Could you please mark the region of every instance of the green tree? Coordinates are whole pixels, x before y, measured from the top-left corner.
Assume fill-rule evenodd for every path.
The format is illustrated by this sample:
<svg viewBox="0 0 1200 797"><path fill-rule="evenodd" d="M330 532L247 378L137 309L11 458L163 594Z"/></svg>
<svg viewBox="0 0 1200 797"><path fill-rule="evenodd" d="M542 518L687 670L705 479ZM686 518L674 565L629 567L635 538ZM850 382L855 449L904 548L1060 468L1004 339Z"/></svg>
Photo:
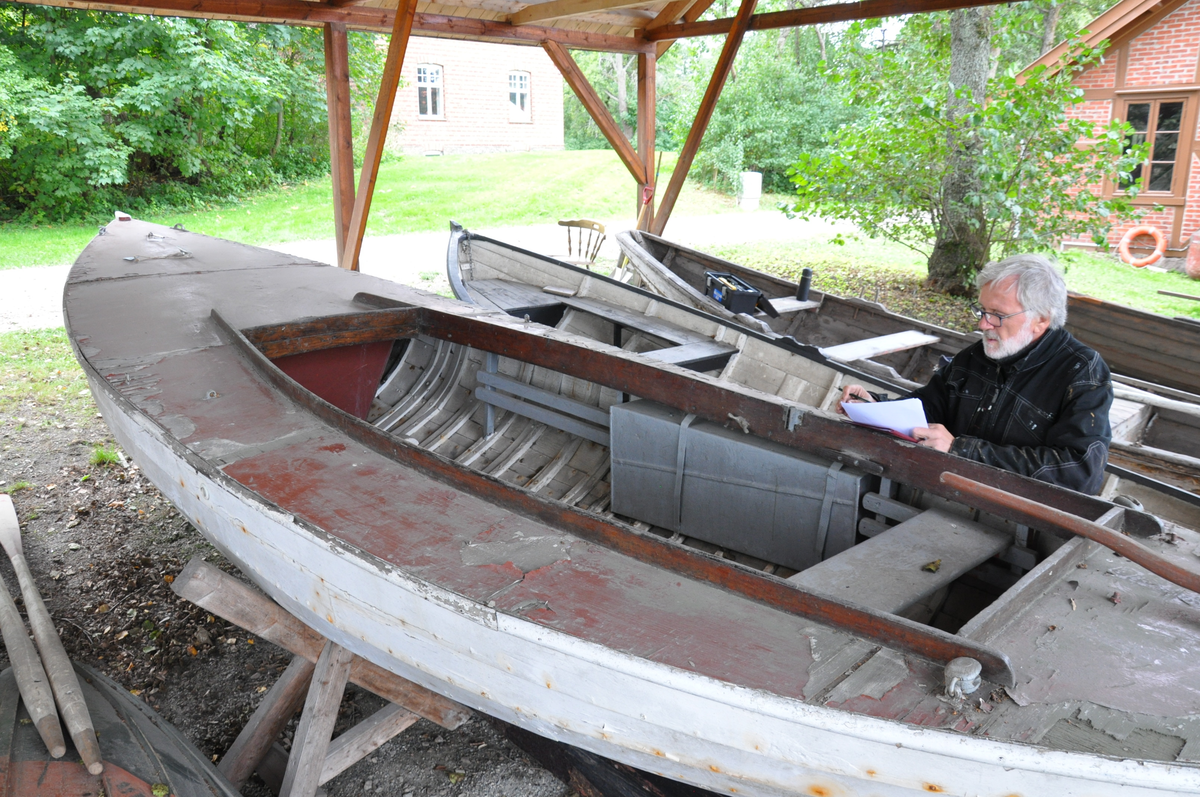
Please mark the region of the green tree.
<svg viewBox="0 0 1200 797"><path fill-rule="evenodd" d="M1126 147L1127 126L1117 121L1103 126L1068 116L1067 108L1083 101L1083 92L1070 82L1075 75L1099 60L1102 51L1077 44L1057 70L1036 69L1022 81L1004 74L989 81L986 100L976 99L968 86L949 92L945 16L914 17L905 28L910 40L863 55L861 62L840 76L853 87L852 102L871 109L870 114L832 135L830 151L804 153L789 173L797 191L788 213L852 221L867 234L899 241L930 258L930 284L940 291L969 293L974 273L994 254L1050 248L1066 236L1087 235L1102 243L1112 217L1132 214L1131 194L1104 195L1113 178L1126 178L1145 153ZM950 270L945 257L935 272L934 255L960 234L971 238ZM957 183L948 177L965 166L968 180Z"/></svg>

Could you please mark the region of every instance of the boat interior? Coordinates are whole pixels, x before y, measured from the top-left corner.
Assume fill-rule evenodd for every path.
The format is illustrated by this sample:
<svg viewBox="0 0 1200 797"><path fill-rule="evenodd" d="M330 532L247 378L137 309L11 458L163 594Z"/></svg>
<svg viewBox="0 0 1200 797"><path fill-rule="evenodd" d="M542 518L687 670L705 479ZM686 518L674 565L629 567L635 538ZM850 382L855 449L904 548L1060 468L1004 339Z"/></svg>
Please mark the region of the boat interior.
<svg viewBox="0 0 1200 797"><path fill-rule="evenodd" d="M942 663L962 655L980 660L985 680L1004 689L971 697L976 713L1002 704L1026 716L1029 702L1050 701L1019 724L1026 740L1057 733L1061 749L1103 749L1119 716L1159 735L1172 727L1172 744L1138 753L1173 761L1200 760L1200 720L1177 723L1200 699L1200 690L1190 686L1161 710L1148 710L1126 695L1116 702L1104 689L1060 689L1053 675L1064 665L1062 648L1044 649L1045 627L1064 640L1087 639L1094 650L1087 670L1099 670L1121 659L1170 656L1159 635L1165 625L1200 644L1200 605L1180 611L1181 587L1118 564L1120 590L1160 624L1152 634L1131 617L1118 639L1094 640L1091 614L1112 605L1114 553L1037 513L1049 502L1136 538L1169 560L1195 559L1200 535L1135 511L996 471L1004 491L981 484L992 469L964 462L959 475L928 467L927 452L795 403L830 393L830 385L789 374L788 391L764 391L721 381L745 349L708 359L671 359L672 352L694 345L661 319L638 320L551 293L517 321L502 326L365 293L356 297L364 313L283 328L244 330L245 340L306 392L327 400L329 417L391 455L554 522L566 531L691 577L715 583L770 606L832 624L866 640L864 679L887 659L879 650L894 650ZM1098 730L1082 742L1066 732L1082 710ZM850 693L832 686L819 700L835 706ZM970 727L989 728L1009 712L977 717ZM345 368L329 366L349 358L361 365L348 383ZM914 711L913 695L906 709L875 707L888 717ZM533 320L534 311L568 335L552 333ZM941 685L922 684L925 698ZM661 352L658 366L645 352Z"/></svg>

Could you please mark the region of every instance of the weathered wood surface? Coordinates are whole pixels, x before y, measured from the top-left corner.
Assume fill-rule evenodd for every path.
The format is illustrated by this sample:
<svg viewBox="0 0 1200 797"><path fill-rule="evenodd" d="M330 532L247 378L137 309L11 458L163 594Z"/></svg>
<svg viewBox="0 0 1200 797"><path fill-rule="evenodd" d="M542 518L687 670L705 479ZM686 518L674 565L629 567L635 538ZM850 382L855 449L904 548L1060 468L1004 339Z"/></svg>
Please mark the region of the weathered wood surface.
<svg viewBox="0 0 1200 797"><path fill-rule="evenodd" d="M1200 326L1081 295L1069 294L1067 328L1075 337L1098 352L1114 372L1194 393L1200 392Z"/></svg>
<svg viewBox="0 0 1200 797"><path fill-rule="evenodd" d="M315 664L302 656L295 656L265 696L218 765L218 770L239 790L258 766L292 717L302 706L310 684Z"/></svg>
<svg viewBox="0 0 1200 797"><path fill-rule="evenodd" d="M10 558L19 583L30 624L53 695L75 747L91 774L98 775L103 772L104 765L92 720L83 696L83 691L77 676L34 580L24 556L19 526L10 496L4 494L0 509L0 543Z"/></svg>
<svg viewBox="0 0 1200 797"><path fill-rule="evenodd" d="M198 558L193 558L172 584L172 589L180 596L266 640L274 643L294 654L315 662L323 649L326 640L262 594ZM351 661L349 680L448 729L456 728L469 718L471 711L358 657Z"/></svg>
<svg viewBox="0 0 1200 797"><path fill-rule="evenodd" d="M514 666L512 677L467 645L521 642L542 652L541 639L575 645L571 658L587 676L601 673L585 649L722 696L748 694L780 713L755 717L766 728L836 703L839 724L884 716L902 721L869 726L903 745L878 743L870 750L884 759L909 760L907 735L914 726L957 728L965 718L940 709L929 691L941 668L927 659L898 652L900 645L863 642L835 627L835 621L796 616L770 592L769 581L710 557L678 550L587 512L569 511L479 473L471 473L311 400L264 359L237 331L355 311L355 295L364 290L420 307L378 311L417 324L423 340L448 342L581 379L652 397L728 424L731 411L762 437L807 450L825 450L834 440L843 451L935 494L950 494L929 475L947 457L880 438L765 393L646 363L629 353L605 353L570 335L539 327L532 336L519 319L491 317L342 271L283 265L252 249L241 268L222 268L229 251L210 249L200 236L187 237L193 262L129 263L134 275L111 280L87 257L75 269L67 300L71 335L87 353L85 366L124 437L138 442L170 432L168 453L197 471L178 466L182 488L162 481L222 545L254 559L256 577L284 596L317 623L346 624L345 642L367 646L382 632L401 657L410 645L427 655L440 639L463 646L442 662L468 674L471 691L446 684L447 690L491 709L486 687L528 676L528 668ZM108 325L94 308L133 301L131 287L171 285L170 296L188 296L184 309L137 300L155 334L148 352L145 331ZM1091 518L1101 517L1109 504L963 462L962 473L983 476ZM573 690L556 690L552 681L498 705L581 705ZM960 766L938 771L939 789L966 791L962 770L1008 778L998 766L959 758ZM334 583L298 581L304 562L277 568L287 557L319 555ZM552 720L556 732L572 739L580 719L616 716L616 709L600 706ZM694 716L721 745L737 746L724 726L737 714L722 707L719 717ZM869 649L846 667L867 670L857 681L829 668L838 653L863 644ZM1159 778L1162 769L1099 761L1095 766L1133 778ZM103 243L121 251L144 243L145 229L134 226ZM744 754L751 763L806 731L800 720L763 750ZM984 751L971 718L952 742ZM1035 753L1010 745L1004 750L1026 775ZM365 604L354 595L367 581L388 599ZM639 732L644 721L623 713L621 722ZM1102 698L1084 683L1079 701ZM236 519L249 510L255 535ZM130 432L130 423L144 424L143 439ZM201 385L221 396L204 403ZM1099 646L1098 667L1114 653ZM377 608L404 604L403 616ZM671 751L706 743L689 738ZM570 678L575 670L556 668L551 674ZM873 692L851 694L860 681ZM397 496L404 496L404 513L395 512ZM254 301L266 289L275 301ZM1190 691L1169 700L1194 701ZM826 771L809 762L804 772ZM626 675L609 668L603 678Z"/></svg>
<svg viewBox="0 0 1200 797"><path fill-rule="evenodd" d="M338 711L349 676L350 668L354 654L327 640L318 657L280 791L280 797L314 797L320 784Z"/></svg>

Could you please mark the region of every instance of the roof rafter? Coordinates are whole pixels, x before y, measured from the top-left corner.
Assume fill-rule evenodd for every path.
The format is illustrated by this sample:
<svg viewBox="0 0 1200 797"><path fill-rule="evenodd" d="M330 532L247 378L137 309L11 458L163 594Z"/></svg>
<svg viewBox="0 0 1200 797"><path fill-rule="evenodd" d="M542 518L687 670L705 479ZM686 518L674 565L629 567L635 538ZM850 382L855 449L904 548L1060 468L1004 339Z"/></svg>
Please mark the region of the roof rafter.
<svg viewBox="0 0 1200 797"><path fill-rule="evenodd" d="M859 2L842 3L754 15L750 22L749 30L764 30L895 16L991 5L1008 4L1013 0L863 0ZM663 41L704 36L727 34L733 27L734 17L708 21L679 23L646 31L645 38L652 41Z"/></svg>
<svg viewBox="0 0 1200 797"><path fill-rule="evenodd" d="M106 12L230 20L248 22L317 26L330 22L342 22L354 29L366 29L386 32L392 29L395 13L393 9L333 5L302 0L131 0L111 2L91 2L87 0L38 0L37 5ZM433 14L418 13L414 21L414 33L430 35L445 34L471 39L502 41L525 44L539 44L552 40L572 49L635 53L648 51L655 46L641 38L529 25L517 27L506 22ZM15 0L19 3L34 4L26 0Z"/></svg>
<svg viewBox="0 0 1200 797"><path fill-rule="evenodd" d="M529 5L507 17L511 25L522 25L534 22L561 18L645 4L646 0L553 0L549 2Z"/></svg>

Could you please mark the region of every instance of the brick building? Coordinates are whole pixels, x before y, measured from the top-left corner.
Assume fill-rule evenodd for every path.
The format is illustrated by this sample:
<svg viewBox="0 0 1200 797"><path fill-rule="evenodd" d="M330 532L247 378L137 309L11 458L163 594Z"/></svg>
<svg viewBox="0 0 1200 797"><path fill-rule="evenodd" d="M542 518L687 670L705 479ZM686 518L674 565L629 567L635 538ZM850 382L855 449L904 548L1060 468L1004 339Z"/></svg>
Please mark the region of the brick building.
<svg viewBox="0 0 1200 797"><path fill-rule="evenodd" d="M411 154L441 154L564 149L563 97L564 85L560 74L542 48L415 36L409 42L401 73L407 84L397 92L392 121L403 125L401 132L389 135L389 144Z"/></svg>
<svg viewBox="0 0 1200 797"><path fill-rule="evenodd" d="M1139 223L1157 226L1167 240L1169 256L1183 256L1193 234L1200 228L1200 149L1197 144L1197 109L1200 104L1200 0L1123 0L1088 25L1087 42L1094 44L1106 39L1111 42L1102 63L1080 74L1074 83L1085 91L1085 101L1071 109L1071 115L1105 123L1114 118L1127 120L1151 145L1151 156L1135 175L1141 186L1135 204L1145 207L1162 206L1162 211L1151 210ZM1036 64L1055 65L1066 48L1065 43L1045 54ZM1114 247L1134 222L1115 225L1108 240ZM1090 246L1090 242L1070 242L1066 245ZM1106 190L1120 190L1111 184Z"/></svg>

